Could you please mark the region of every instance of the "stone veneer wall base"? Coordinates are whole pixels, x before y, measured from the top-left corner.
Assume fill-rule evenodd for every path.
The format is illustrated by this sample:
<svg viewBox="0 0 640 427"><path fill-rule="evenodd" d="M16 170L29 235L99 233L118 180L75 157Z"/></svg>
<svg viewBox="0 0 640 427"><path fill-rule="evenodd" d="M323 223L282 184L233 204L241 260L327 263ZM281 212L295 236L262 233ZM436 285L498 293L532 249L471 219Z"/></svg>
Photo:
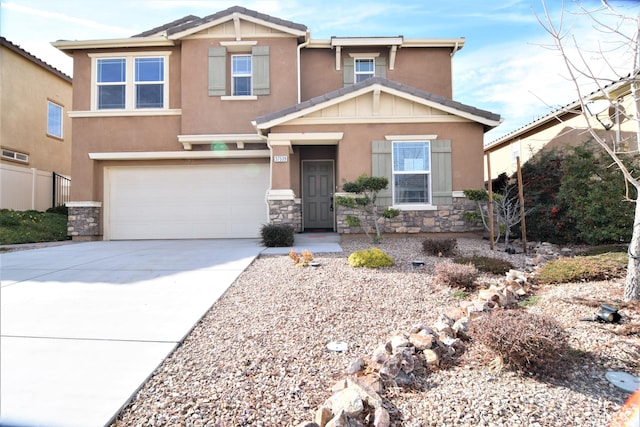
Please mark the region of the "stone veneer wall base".
<svg viewBox="0 0 640 427"><path fill-rule="evenodd" d="M389 234L395 233L402 234L429 233L462 233L483 231L482 226L475 223L464 221L464 212L476 212L476 203L465 198L453 198L453 205L439 205L436 210L401 211L400 216L389 219L380 217L381 232ZM359 227L349 227L346 222L346 217L350 215L360 217L361 211L348 208L341 206L337 206L337 229L339 234L358 234L364 231Z"/></svg>

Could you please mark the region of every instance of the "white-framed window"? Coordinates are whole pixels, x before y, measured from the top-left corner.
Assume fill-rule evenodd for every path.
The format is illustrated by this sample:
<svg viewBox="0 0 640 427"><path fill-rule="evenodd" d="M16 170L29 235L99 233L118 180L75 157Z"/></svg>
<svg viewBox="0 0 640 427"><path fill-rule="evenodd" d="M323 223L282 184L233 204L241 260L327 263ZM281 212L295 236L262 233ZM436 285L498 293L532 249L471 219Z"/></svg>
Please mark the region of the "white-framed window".
<svg viewBox="0 0 640 427"><path fill-rule="evenodd" d="M392 155L392 160L393 168L392 173L393 179L392 185L393 205L406 205L410 204L425 205L431 204L431 158L430 141L408 141L406 142L393 142Z"/></svg>
<svg viewBox="0 0 640 427"><path fill-rule="evenodd" d="M240 55L231 55L232 92L232 96L252 96L252 55L248 54L242 54Z"/></svg>
<svg viewBox="0 0 640 427"><path fill-rule="evenodd" d="M355 58L354 65L354 71L355 75L354 78L354 82L357 83L363 81L367 79L375 76L375 58Z"/></svg>
<svg viewBox="0 0 640 427"><path fill-rule="evenodd" d="M521 146L520 141L518 141L511 144L511 159L513 164L517 164L517 158L520 157L520 148Z"/></svg>
<svg viewBox="0 0 640 427"><path fill-rule="evenodd" d="M108 110L141 110L168 109L168 52L137 52L124 54L91 54L93 60L92 75L94 86L92 93L92 109L101 111Z"/></svg>
<svg viewBox="0 0 640 427"><path fill-rule="evenodd" d="M47 134L54 137L62 139L63 137L63 107L51 101L47 101Z"/></svg>
<svg viewBox="0 0 640 427"><path fill-rule="evenodd" d="M18 152L10 149L2 148L1 150L1 154L2 158L3 158L20 162L24 163L28 163L29 161L29 155L24 153Z"/></svg>

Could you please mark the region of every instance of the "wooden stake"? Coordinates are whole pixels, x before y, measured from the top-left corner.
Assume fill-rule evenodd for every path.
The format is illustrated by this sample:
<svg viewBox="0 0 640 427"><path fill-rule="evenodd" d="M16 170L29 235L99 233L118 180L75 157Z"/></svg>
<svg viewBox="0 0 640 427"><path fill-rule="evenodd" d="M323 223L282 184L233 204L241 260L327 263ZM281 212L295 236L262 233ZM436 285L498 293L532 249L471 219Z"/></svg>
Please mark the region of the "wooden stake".
<svg viewBox="0 0 640 427"><path fill-rule="evenodd" d="M520 208L521 223L522 239L523 251L526 255L527 251L526 226L524 201L522 176L521 167L520 157L519 156L516 158L517 162L517 173L518 185Z"/></svg>
<svg viewBox="0 0 640 427"><path fill-rule="evenodd" d="M487 163L488 185L488 193L489 199L488 203L489 217L489 229L490 249L494 251L494 223L493 200L492 180L491 175L490 154L491 153L487 152Z"/></svg>

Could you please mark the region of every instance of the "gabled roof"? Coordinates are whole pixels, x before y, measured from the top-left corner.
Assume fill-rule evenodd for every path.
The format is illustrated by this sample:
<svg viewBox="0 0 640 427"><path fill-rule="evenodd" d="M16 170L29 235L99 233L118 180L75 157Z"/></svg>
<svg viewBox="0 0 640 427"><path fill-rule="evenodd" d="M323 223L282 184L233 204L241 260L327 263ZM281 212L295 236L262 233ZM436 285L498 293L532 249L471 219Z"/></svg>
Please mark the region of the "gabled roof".
<svg viewBox="0 0 640 427"><path fill-rule="evenodd" d="M489 151L493 151L504 145L512 143L511 141L522 135L538 128L552 121L557 121L562 117L572 113L574 115L581 114L582 108L582 104L580 100L576 100L552 111L520 128L513 131L489 143L484 148L485 152ZM622 95L619 93L625 90L630 90L630 83L633 78L631 73L621 78L588 94L581 99L583 103L600 99L616 98Z"/></svg>
<svg viewBox="0 0 640 427"><path fill-rule="evenodd" d="M70 54L76 49L117 48L140 47L173 46L182 38L222 23L243 18L248 21L257 22L271 28L288 33L300 38L307 38L308 30L306 26L238 6L234 6L227 9L202 18L194 15L189 15L171 22L143 32L128 38L74 41L60 40L51 44L55 47Z"/></svg>
<svg viewBox="0 0 640 427"><path fill-rule="evenodd" d="M190 30L194 30L209 23L221 20L227 17L231 19L234 14L238 14L257 19L278 26L292 29L297 31L306 32L307 26L278 18L239 6L234 6L227 9L202 18L192 15L187 16L172 22L138 34L132 37L143 37L163 35L171 36L175 34L186 32Z"/></svg>
<svg viewBox="0 0 640 427"><path fill-rule="evenodd" d="M485 132L495 127L502 121L498 114L483 110L407 85L380 77L373 77L359 83L342 88L291 106L282 110L256 118L254 122L257 128L262 129L268 128L302 116L311 112L336 103L341 99L352 97L378 89L407 98L412 98L417 101L454 115L460 116L484 124Z"/></svg>
<svg viewBox="0 0 640 427"><path fill-rule="evenodd" d="M66 74L47 63L40 59L3 37L0 37L0 45L5 47L10 50L19 55L39 66L59 77L64 80L70 83L72 82L72 78Z"/></svg>

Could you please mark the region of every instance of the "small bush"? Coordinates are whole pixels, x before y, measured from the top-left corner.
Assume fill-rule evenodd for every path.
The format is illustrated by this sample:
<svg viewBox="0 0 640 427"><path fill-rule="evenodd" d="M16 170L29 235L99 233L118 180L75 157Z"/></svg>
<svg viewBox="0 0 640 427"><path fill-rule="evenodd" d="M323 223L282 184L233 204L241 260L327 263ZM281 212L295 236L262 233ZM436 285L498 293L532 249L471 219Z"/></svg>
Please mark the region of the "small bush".
<svg viewBox="0 0 640 427"><path fill-rule="evenodd" d="M423 246L423 252L429 255L436 256L449 257L453 255L457 247L457 240L453 238L428 238L423 241L422 248Z"/></svg>
<svg viewBox="0 0 640 427"><path fill-rule="evenodd" d="M444 285L469 290L473 289L479 273L475 266L468 264L458 264L450 262L442 262L435 266L434 271L436 280Z"/></svg>
<svg viewBox="0 0 640 427"><path fill-rule="evenodd" d="M266 247L289 247L294 245L294 230L292 226L287 225L269 224L264 224L261 229L262 244Z"/></svg>
<svg viewBox="0 0 640 427"><path fill-rule="evenodd" d="M482 256L473 256L471 257L456 257L453 262L460 264L473 264L478 270L482 272L500 275L504 274L515 267L508 261L497 258Z"/></svg>
<svg viewBox="0 0 640 427"><path fill-rule="evenodd" d="M57 205L59 206L49 208L45 211L48 213L53 213L63 215L68 215L68 208L64 205Z"/></svg>
<svg viewBox="0 0 640 427"><path fill-rule="evenodd" d="M351 266L356 267L378 268L383 267L388 267L394 265L393 259L379 248L373 248L365 250L357 251L353 253L347 258Z"/></svg>
<svg viewBox="0 0 640 427"><path fill-rule="evenodd" d="M628 257L627 253L607 253L605 254L590 256L579 256L571 258L561 258L548 263L538 270L535 277L537 282L544 284L565 283L574 282L604 280L619 277L625 274Z"/></svg>
<svg viewBox="0 0 640 427"><path fill-rule="evenodd" d="M568 336L561 326L552 319L534 314L525 310L502 310L498 309L471 322L469 333L472 339L484 345L502 357L504 362L522 372L539 376L553 376L561 373L560 364L565 360L568 353Z"/></svg>

